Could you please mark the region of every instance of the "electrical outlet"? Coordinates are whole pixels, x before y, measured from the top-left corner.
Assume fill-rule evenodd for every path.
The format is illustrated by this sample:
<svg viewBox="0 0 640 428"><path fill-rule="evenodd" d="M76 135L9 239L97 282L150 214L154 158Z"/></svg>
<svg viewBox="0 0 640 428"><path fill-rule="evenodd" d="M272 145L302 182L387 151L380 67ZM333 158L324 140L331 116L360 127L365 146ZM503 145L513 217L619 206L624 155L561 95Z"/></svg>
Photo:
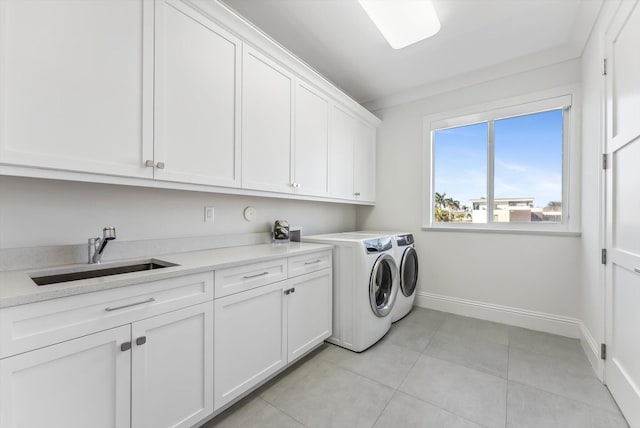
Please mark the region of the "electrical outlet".
<svg viewBox="0 0 640 428"><path fill-rule="evenodd" d="M214 207L205 206L204 218L204 222L207 223L213 223L214 221Z"/></svg>

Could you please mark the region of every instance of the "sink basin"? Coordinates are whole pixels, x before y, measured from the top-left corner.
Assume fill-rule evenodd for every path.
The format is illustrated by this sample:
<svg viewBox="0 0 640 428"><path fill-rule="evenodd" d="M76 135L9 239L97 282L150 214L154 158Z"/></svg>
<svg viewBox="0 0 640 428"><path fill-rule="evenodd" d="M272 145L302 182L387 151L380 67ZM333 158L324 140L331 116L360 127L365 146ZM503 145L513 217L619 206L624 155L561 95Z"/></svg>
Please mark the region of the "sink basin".
<svg viewBox="0 0 640 428"><path fill-rule="evenodd" d="M155 259L148 259L146 260L141 260L124 264L120 263L93 265L68 270L55 270L32 273L29 277L39 286L62 283L79 280L109 276L135 272L159 269L178 265Z"/></svg>

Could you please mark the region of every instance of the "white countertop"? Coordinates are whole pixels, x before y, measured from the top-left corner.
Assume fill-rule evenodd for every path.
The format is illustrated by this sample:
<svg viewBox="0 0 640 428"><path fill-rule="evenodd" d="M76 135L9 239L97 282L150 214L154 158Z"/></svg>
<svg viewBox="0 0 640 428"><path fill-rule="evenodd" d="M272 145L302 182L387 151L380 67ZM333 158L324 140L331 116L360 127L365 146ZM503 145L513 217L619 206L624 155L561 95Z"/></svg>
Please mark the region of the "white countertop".
<svg viewBox="0 0 640 428"><path fill-rule="evenodd" d="M145 258L164 261L179 265L159 269L108 276L40 286L36 285L30 278L30 274L62 270L71 271L86 267L86 264L15 271L0 272L0 308L8 307L68 296L115 288L194 273L203 272L239 265L304 254L329 249L331 245L292 242L288 244L270 244L243 246L181 253ZM112 264L122 264L118 261L102 264L105 268ZM131 261L142 260L138 258Z"/></svg>

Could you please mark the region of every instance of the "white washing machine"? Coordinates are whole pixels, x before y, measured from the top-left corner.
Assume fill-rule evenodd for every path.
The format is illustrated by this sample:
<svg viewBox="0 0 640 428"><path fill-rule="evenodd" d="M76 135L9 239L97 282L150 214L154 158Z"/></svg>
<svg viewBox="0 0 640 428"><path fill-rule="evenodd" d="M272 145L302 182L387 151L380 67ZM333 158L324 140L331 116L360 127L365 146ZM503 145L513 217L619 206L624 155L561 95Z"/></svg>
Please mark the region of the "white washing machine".
<svg viewBox="0 0 640 428"><path fill-rule="evenodd" d="M414 246L414 238L412 234L403 232L375 231L357 231L351 233L362 234L366 236L373 234L379 234L388 235L393 238L394 251L394 255L399 274L399 291L391 315L393 323L403 318L412 310L415 299L415 294L418 278L418 260L417 253Z"/></svg>
<svg viewBox="0 0 640 428"><path fill-rule="evenodd" d="M391 327L392 320L391 315L396 299L399 294L399 279L392 237L376 234L347 233L304 236L301 241L334 245L333 256L333 334L327 341L356 352L364 351L383 337Z"/></svg>

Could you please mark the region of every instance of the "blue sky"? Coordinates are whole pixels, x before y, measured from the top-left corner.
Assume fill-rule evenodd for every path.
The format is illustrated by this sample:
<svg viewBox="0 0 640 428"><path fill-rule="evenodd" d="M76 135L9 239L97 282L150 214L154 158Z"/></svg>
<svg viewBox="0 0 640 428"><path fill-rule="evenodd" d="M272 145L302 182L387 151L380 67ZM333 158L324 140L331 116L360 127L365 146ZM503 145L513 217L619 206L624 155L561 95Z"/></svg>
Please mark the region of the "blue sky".
<svg viewBox="0 0 640 428"><path fill-rule="evenodd" d="M495 174L494 178L496 198L518 197L534 197L534 206L545 207L549 201L560 201L562 193L562 109L495 121ZM435 132L434 163L434 191L454 198L464 205L472 206L468 199L486 197L487 163L487 122L461 127L448 129Z"/></svg>

